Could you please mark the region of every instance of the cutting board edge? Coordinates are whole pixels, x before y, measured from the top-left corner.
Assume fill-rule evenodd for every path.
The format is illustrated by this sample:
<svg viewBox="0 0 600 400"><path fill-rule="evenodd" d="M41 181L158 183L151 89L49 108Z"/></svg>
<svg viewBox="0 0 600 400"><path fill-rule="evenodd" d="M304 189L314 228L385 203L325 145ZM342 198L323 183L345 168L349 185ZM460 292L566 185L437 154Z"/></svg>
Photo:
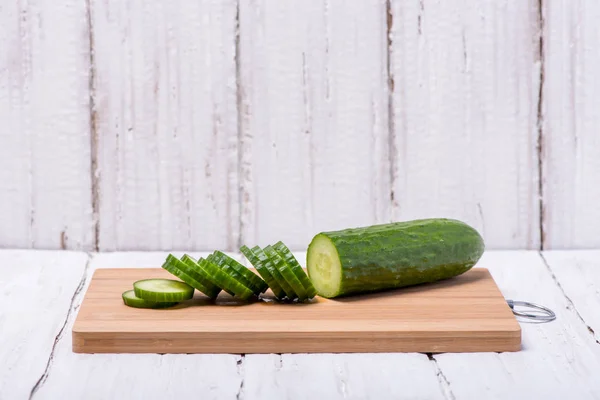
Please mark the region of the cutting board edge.
<svg viewBox="0 0 600 400"><path fill-rule="evenodd" d="M521 329L495 336L486 335L484 342L474 341L479 337L472 335L461 337L437 338L434 345L431 338L389 338L385 340L366 341L362 338L318 337L295 340L286 339L275 341L271 338L251 338L227 340L221 340L218 344L211 340L202 340L198 337L179 338L177 334L164 340L153 338L146 339L134 336L130 338L111 335L103 339L102 335L78 332L72 332L72 349L74 353L93 354L97 353L144 354L277 354L322 353L430 353L497 352L519 352L522 347Z"/></svg>

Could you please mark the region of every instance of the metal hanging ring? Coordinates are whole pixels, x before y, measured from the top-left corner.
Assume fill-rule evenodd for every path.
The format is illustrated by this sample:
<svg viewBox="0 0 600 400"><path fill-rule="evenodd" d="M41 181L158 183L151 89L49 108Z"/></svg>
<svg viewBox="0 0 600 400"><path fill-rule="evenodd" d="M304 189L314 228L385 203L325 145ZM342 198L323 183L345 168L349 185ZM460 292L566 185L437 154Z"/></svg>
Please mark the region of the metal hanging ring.
<svg viewBox="0 0 600 400"><path fill-rule="evenodd" d="M554 312L548 308L534 303L522 301L507 300L507 302L512 311L514 315L538 321L544 321L548 322L556 319L556 316ZM516 306L529 308L534 310L536 314L519 311L515 310Z"/></svg>

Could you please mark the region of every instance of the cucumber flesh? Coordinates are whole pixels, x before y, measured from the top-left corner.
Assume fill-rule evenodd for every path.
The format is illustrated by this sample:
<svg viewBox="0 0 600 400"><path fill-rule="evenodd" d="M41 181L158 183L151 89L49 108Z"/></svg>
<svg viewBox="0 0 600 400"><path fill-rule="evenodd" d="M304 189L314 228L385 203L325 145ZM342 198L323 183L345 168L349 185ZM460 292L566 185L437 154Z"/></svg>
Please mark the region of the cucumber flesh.
<svg viewBox="0 0 600 400"><path fill-rule="evenodd" d="M193 287L184 282L170 279L145 279L134 282L133 286L136 297L149 301L160 302L178 302L190 299L193 297L194 291Z"/></svg>
<svg viewBox="0 0 600 400"><path fill-rule="evenodd" d="M298 279L302 284L305 290L306 294L308 298L313 298L317 293L316 289L310 280L308 276L297 260L289 249L282 241L278 241L273 247L280 255L290 267Z"/></svg>
<svg viewBox="0 0 600 400"><path fill-rule="evenodd" d="M129 290L122 293L122 297L124 304L130 307L155 309L172 307L178 304L178 302L157 302L145 300L137 297L135 294L134 290Z"/></svg>
<svg viewBox="0 0 600 400"><path fill-rule="evenodd" d="M181 259L181 262L186 266L181 266L180 270L181 270L197 281L199 283L206 288L205 294L211 298L216 298L222 289L214 284L200 267L197 262L194 258L186 254L184 254Z"/></svg>
<svg viewBox="0 0 600 400"><path fill-rule="evenodd" d="M282 298L286 296L283 290L277 281L269 271L269 270L253 251L245 245L242 245L240 250L261 276L273 293L277 298Z"/></svg>
<svg viewBox="0 0 600 400"><path fill-rule="evenodd" d="M211 261L210 261L208 259L200 258L198 264L206 273L214 284L222 288L227 292L244 300L248 300L255 293L247 287L232 275L233 269L220 267Z"/></svg>
<svg viewBox="0 0 600 400"><path fill-rule="evenodd" d="M254 246L251 250L257 257L260 261L264 267L266 267L277 283L281 287L282 291L282 295L277 297L280 299L286 297L290 300L293 300L295 298L295 294L285 279L274 265L270 259L265 253L262 248L258 246Z"/></svg>
<svg viewBox="0 0 600 400"><path fill-rule="evenodd" d="M241 276L240 280L248 287L253 290L256 295L263 293L269 288L265 281L258 276L236 260L222 252L217 250L212 255L217 264L221 266L228 265L236 271Z"/></svg>
<svg viewBox="0 0 600 400"><path fill-rule="evenodd" d="M309 250L310 256L307 252L307 266L310 265L309 274L311 280L319 295L328 298L334 297L341 293L342 277L342 266L334 244L327 236L316 236L312 241Z"/></svg>
<svg viewBox="0 0 600 400"><path fill-rule="evenodd" d="M307 297L306 292L302 284L296 276L292 269L285 261L277 251L270 245L269 245L264 248L264 253L268 256L275 267L281 274L293 292L292 295L287 297L292 298L298 298L299 301L304 301Z"/></svg>
<svg viewBox="0 0 600 400"><path fill-rule="evenodd" d="M195 279L189 267L184 263L178 259L171 255L169 255L164 263L163 262L162 268L166 270L184 282L198 290L203 293L207 296L212 299L216 298L221 289L217 288L219 290L211 290Z"/></svg>
<svg viewBox="0 0 600 400"><path fill-rule="evenodd" d="M309 276L319 295L330 298L397 288L452 278L469 270L478 262L485 249L484 240L475 229L461 221L442 218L431 218L418 220L377 225L366 227L318 233L312 240L307 250L307 268Z"/></svg>

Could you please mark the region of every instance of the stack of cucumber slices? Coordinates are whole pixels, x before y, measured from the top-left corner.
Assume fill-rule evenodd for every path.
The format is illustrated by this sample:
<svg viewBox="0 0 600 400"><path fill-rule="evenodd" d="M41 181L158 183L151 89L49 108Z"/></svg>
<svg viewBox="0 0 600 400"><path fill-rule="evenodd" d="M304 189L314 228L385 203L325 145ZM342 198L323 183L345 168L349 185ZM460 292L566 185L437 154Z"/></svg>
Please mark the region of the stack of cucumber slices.
<svg viewBox="0 0 600 400"><path fill-rule="evenodd" d="M196 259L186 254L179 258L169 254L161 267L179 279L145 279L134 282L133 289L122 293L123 302L128 306L142 308L166 308L175 306L181 302L192 298L196 289L213 300L223 291L236 298L243 300L258 299L270 288L277 300L303 302L313 298L317 292L310 279L290 250L282 241L262 248L258 246L250 248L245 245L239 249L254 267L256 273L224 253L217 250L205 258Z"/></svg>

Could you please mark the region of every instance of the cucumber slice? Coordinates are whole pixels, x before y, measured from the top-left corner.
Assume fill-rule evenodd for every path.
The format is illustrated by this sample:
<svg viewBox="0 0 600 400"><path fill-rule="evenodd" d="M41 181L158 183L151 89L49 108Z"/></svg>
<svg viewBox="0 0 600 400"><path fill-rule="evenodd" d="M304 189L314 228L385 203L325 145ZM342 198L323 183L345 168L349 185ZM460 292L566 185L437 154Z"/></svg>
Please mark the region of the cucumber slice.
<svg viewBox="0 0 600 400"><path fill-rule="evenodd" d="M277 298L281 298L285 297L285 293L277 281L269 271L269 270L265 265L252 250L245 245L240 248L241 253L247 258L264 280L273 293Z"/></svg>
<svg viewBox="0 0 600 400"><path fill-rule="evenodd" d="M303 301L307 299L306 291L301 283L291 268L274 248L270 244L264 248L265 255L267 255L284 278L292 290L299 301Z"/></svg>
<svg viewBox="0 0 600 400"><path fill-rule="evenodd" d="M258 257L274 278L282 289L284 296L278 297L281 299L286 296L289 300L293 300L296 297L294 292L285 279L278 270L275 266L272 261L265 253L263 249L258 246L252 248L253 253Z"/></svg>
<svg viewBox="0 0 600 400"><path fill-rule="evenodd" d="M216 290L207 288L204 284L197 280L197 275L189 266L170 254L169 254L165 262L163 263L162 268L166 270L184 282L193 287L212 299L216 298L221 289L211 284L211 288L216 288Z"/></svg>
<svg viewBox="0 0 600 400"><path fill-rule="evenodd" d="M227 292L244 300L246 300L253 296L254 292L236 279L232 275L231 271L235 272L233 269L220 267L207 259L201 258L199 259L198 264L208 275L213 283L214 284L222 288Z"/></svg>
<svg viewBox="0 0 600 400"><path fill-rule="evenodd" d="M229 265L225 263L219 264L215 258L214 254L210 254L206 259L208 261L212 263L220 268L225 272L232 278L234 279L240 284L255 292L253 288L247 284L247 281L234 269Z"/></svg>
<svg viewBox="0 0 600 400"><path fill-rule="evenodd" d="M236 260L218 250L213 252L214 259L219 266L228 265L241 275L243 283L257 294L264 293L268 288L267 283L257 275Z"/></svg>
<svg viewBox="0 0 600 400"><path fill-rule="evenodd" d="M134 290L129 290L122 293L122 297L124 304L130 307L141 308L149 308L154 309L171 307L180 303L176 302L157 302L145 300L140 298L136 296Z"/></svg>
<svg viewBox="0 0 600 400"><path fill-rule="evenodd" d="M185 264L178 268L191 277L195 280L200 284L206 288L206 291L202 291L209 297L212 298L216 298L221 291L221 288L213 284L209 277L205 274L204 270L200 268L196 260L192 257L186 254L184 254L181 259L181 263Z"/></svg>
<svg viewBox="0 0 600 400"><path fill-rule="evenodd" d="M184 282L170 279L145 279L134 282L133 286L136 297L146 300L157 302L178 302L190 299L193 297L194 291L193 287Z"/></svg>
<svg viewBox="0 0 600 400"><path fill-rule="evenodd" d="M307 274L289 249L282 241L278 241L273 247L281 256L292 270L298 279L302 284L306 292L308 298L313 298L318 293L309 278Z"/></svg>
<svg viewBox="0 0 600 400"><path fill-rule="evenodd" d="M221 268L218 264L215 263L213 258L211 256L213 255L209 255L206 260L214 264L218 267ZM225 292L232 296L235 296L235 293L231 290L228 288L222 288ZM214 277L209 277L214 283L215 281Z"/></svg>

